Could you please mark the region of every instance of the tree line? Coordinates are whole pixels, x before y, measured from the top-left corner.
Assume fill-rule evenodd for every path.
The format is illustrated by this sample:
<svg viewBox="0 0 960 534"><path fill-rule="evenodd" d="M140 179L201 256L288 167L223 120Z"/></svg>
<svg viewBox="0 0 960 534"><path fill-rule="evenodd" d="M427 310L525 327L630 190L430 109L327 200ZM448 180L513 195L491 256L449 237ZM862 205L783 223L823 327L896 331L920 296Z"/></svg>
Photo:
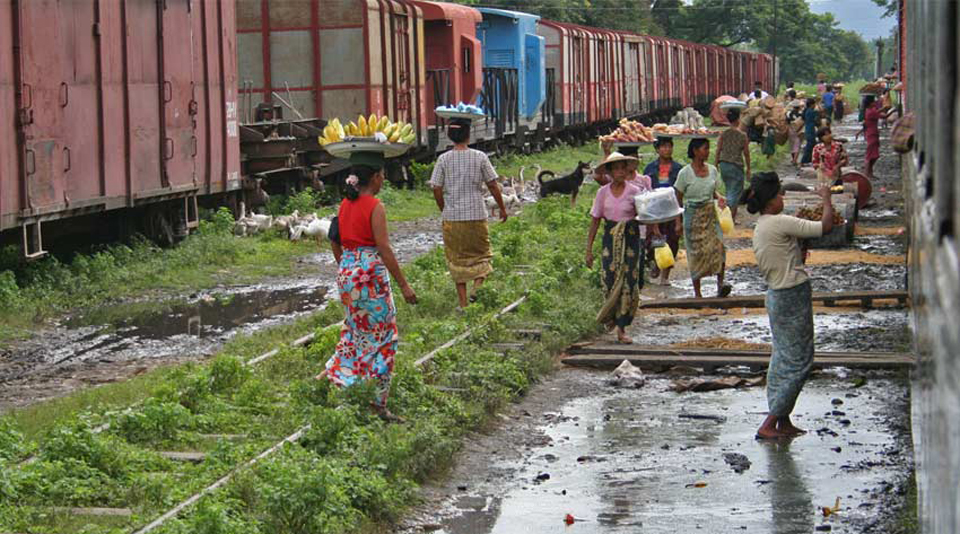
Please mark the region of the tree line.
<svg viewBox="0 0 960 534"><path fill-rule="evenodd" d="M868 43L856 32L841 29L832 13L816 14L811 11L807 0L695 0L688 2L677 0L457 0L458 3L528 12L557 21L663 36L743 50L777 54L780 62L781 81L814 82L819 72L825 74L828 80L850 80L872 78L875 58L874 46Z"/></svg>

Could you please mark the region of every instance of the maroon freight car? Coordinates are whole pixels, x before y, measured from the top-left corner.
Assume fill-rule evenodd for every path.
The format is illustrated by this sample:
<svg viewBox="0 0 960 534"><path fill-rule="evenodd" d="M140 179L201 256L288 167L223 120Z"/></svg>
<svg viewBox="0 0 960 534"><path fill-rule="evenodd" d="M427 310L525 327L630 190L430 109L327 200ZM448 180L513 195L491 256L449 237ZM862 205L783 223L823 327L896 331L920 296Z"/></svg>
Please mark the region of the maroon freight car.
<svg viewBox="0 0 960 534"><path fill-rule="evenodd" d="M412 3L390 0L239 0L237 6L239 64L242 92L263 103L281 103L285 101L304 117L339 118L345 122L373 113L412 123L420 136L425 135L427 121L423 21L422 11ZM243 113L246 122L258 122L253 110L245 106Z"/></svg>
<svg viewBox="0 0 960 534"><path fill-rule="evenodd" d="M467 6L449 3L414 0L412 2L423 11L426 58L426 72L428 87L426 94L427 110L427 124L433 127L438 121L433 111L437 106L476 102L482 88L483 80L482 46L477 36L477 25L483 20L480 12Z"/></svg>
<svg viewBox="0 0 960 534"><path fill-rule="evenodd" d="M163 2L63 2L52 0L0 0L0 105L0 231L22 230L27 255L42 254L41 223L73 216L148 205L151 225L165 235L185 231L196 219L196 195L220 193L240 189L237 128L234 3L214 0L167 0Z"/></svg>

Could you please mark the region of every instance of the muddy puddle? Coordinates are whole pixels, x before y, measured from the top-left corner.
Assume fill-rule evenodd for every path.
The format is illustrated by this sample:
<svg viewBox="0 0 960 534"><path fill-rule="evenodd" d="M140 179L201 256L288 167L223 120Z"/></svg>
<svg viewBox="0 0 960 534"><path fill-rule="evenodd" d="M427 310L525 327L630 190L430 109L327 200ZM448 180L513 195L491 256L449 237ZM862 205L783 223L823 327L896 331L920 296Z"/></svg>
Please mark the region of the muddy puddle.
<svg viewBox="0 0 960 534"><path fill-rule="evenodd" d="M246 285L228 285L183 297L160 301L140 299L76 312L0 356L0 408L23 405L64 394L84 385L118 381L160 364L203 358L215 353L232 337L291 322L326 305L328 295L335 292L336 266L332 253L325 251L300 258L293 277ZM442 243L442 235L433 228L435 222L427 220L413 223L399 223L393 233L393 247L401 263L412 260Z"/></svg>
<svg viewBox="0 0 960 534"><path fill-rule="evenodd" d="M906 288L906 265L889 265L857 263L834 265L811 265L806 267L814 292L835 292L871 290L885 291L902 290ZM758 268L754 265L744 265L726 269L725 282L733 287L733 295L749 295L760 294L766 291L766 284ZM688 276L671 276L670 287L665 287L650 283L644 293L659 298L678 298L694 296L692 281ZM708 277L701 282L704 297L716 296L716 277Z"/></svg>
<svg viewBox="0 0 960 534"><path fill-rule="evenodd" d="M581 372L555 378L540 395L557 397L554 409L526 424L525 410L474 446L469 458L457 467L449 485L436 492L434 504L405 532L432 531L444 534L676 532L750 532L788 534L809 533L828 524L832 532L867 532L882 520L881 512L910 467L910 447L901 437L903 422L896 414L906 414L906 382L889 378L871 378L858 390L830 378L810 381L800 397L794 421L811 433L788 442L760 443L753 436L767 406L763 388L680 395L667 390L668 380L655 379L639 390L618 390L605 385L602 372ZM513 426L528 426L522 451L516 456L506 451L518 437ZM833 507L840 497L839 512L825 519L820 507ZM593 391L563 400L566 387L572 392ZM713 417L709 420L680 418L681 414ZM567 513L574 517L573 525L564 524Z"/></svg>

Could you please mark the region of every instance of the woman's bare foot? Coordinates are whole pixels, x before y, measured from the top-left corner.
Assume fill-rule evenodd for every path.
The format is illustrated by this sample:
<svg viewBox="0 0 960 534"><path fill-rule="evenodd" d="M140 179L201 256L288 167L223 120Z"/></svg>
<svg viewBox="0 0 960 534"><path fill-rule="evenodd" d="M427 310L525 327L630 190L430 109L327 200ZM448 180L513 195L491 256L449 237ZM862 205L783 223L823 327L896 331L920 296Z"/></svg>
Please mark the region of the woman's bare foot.
<svg viewBox="0 0 960 534"><path fill-rule="evenodd" d="M774 440L783 438L787 436L778 430L777 427L778 418L775 416L770 416L768 415L757 431L756 438L762 440Z"/></svg>
<svg viewBox="0 0 960 534"><path fill-rule="evenodd" d="M385 406L375 404L373 407L376 414L384 421L388 423L396 423L400 424L405 423L405 420L401 417L394 414Z"/></svg>
<svg viewBox="0 0 960 534"><path fill-rule="evenodd" d="M623 344L632 344L633 340L628 336L622 328L617 328L617 335L618 343Z"/></svg>
<svg viewBox="0 0 960 534"><path fill-rule="evenodd" d="M802 435L806 433L806 431L794 426L788 417L784 417L782 418L778 418L777 426L777 430L781 433L790 436L795 436Z"/></svg>

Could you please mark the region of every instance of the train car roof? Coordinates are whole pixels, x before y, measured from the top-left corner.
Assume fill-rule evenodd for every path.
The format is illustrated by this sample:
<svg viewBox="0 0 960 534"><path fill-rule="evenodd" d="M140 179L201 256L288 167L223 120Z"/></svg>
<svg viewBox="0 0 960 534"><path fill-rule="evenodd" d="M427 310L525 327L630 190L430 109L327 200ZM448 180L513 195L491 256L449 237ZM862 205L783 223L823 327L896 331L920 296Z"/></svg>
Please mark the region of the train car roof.
<svg viewBox="0 0 960 534"><path fill-rule="evenodd" d="M422 10L425 20L449 20L469 18L476 22L482 21L482 15L478 10L468 6L444 2L436 2L421 0L413 0L413 3Z"/></svg>
<svg viewBox="0 0 960 534"><path fill-rule="evenodd" d="M481 8L475 8L482 13L509 18L516 20L527 19L540 20L540 16L532 14L501 9L479 7Z"/></svg>

